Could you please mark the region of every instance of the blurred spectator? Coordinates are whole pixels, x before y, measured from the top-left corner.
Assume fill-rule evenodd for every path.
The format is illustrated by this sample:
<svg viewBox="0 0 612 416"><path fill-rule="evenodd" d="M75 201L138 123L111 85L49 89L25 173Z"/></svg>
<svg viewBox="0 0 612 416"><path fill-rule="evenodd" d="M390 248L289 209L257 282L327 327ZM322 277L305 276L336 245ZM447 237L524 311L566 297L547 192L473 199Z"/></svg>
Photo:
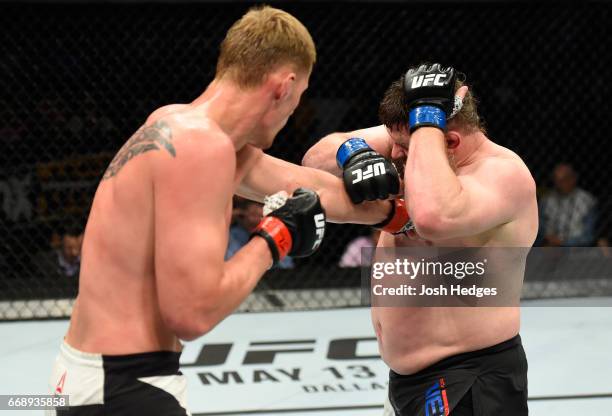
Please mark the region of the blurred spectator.
<svg viewBox="0 0 612 416"><path fill-rule="evenodd" d="M228 247L225 256L225 260L229 259L242 247L248 243L252 231L256 227L263 217L263 206L259 203L241 198L238 199L234 198L234 208L232 212L232 224L230 228ZM274 267L285 268L294 268L293 258L287 256Z"/></svg>
<svg viewBox="0 0 612 416"><path fill-rule="evenodd" d="M379 230L372 228L370 234L366 236L363 236L353 239L346 247L339 263L339 267L360 267L362 263L362 249L376 247L380 234ZM364 259L364 264L369 264L372 258ZM371 255L372 251L367 251Z"/></svg>
<svg viewBox="0 0 612 416"><path fill-rule="evenodd" d="M571 165L563 163L557 165L553 172L554 190L548 193L542 198L540 210L540 233L542 237L542 246L592 246L595 241L596 207L597 200L592 194L577 186L577 174Z"/></svg>
<svg viewBox="0 0 612 416"><path fill-rule="evenodd" d="M83 238L82 227L75 225L65 229L61 236L59 247L39 253L36 260L38 268L48 277L63 277L78 278L80 269L80 261Z"/></svg>

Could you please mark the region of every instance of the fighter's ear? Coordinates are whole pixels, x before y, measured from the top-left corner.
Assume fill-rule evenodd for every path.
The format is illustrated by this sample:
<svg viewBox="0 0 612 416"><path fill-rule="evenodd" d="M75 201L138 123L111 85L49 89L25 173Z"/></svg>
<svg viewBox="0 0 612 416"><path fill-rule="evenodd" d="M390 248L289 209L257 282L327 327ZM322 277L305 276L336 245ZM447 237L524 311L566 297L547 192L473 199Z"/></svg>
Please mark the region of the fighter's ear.
<svg viewBox="0 0 612 416"><path fill-rule="evenodd" d="M445 135L445 137L448 149L453 149L457 148L460 144L462 139L461 134L457 131L453 130L449 130Z"/></svg>
<svg viewBox="0 0 612 416"><path fill-rule="evenodd" d="M277 100L284 100L292 94L295 87L296 75L294 72L290 72L283 75L279 80L274 91L274 98Z"/></svg>

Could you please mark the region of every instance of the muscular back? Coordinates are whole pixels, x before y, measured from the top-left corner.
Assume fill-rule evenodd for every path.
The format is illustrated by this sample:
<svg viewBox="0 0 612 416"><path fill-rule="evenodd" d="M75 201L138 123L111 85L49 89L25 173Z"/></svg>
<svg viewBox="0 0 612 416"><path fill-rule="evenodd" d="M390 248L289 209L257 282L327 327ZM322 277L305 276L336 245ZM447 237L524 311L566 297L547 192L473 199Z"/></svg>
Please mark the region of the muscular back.
<svg viewBox="0 0 612 416"><path fill-rule="evenodd" d="M108 354L160 350L175 350L180 348L176 338L164 325L159 306L155 270L155 218L154 171L159 160L163 158L181 160L176 150L186 147L180 134L177 119L181 121L181 128L189 124L189 119L194 117L187 106L174 105L162 108L153 113L142 127L136 131L115 156L103 176L95 195L85 233L78 295L67 340L73 346L82 350ZM228 213L231 208L228 201Z"/></svg>

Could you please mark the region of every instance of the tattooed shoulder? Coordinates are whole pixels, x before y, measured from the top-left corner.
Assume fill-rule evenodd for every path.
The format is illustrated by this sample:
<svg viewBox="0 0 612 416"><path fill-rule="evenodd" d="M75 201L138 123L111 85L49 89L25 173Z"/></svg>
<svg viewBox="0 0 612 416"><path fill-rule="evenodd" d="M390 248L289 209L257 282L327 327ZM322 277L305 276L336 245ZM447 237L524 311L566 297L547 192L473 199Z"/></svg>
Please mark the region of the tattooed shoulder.
<svg viewBox="0 0 612 416"><path fill-rule="evenodd" d="M137 130L122 147L113 159L104 174L102 180L110 179L116 175L126 163L138 155L150 151L164 149L173 157L176 157L176 151L172 143L172 132L170 127L165 121L158 121L149 126L144 126Z"/></svg>

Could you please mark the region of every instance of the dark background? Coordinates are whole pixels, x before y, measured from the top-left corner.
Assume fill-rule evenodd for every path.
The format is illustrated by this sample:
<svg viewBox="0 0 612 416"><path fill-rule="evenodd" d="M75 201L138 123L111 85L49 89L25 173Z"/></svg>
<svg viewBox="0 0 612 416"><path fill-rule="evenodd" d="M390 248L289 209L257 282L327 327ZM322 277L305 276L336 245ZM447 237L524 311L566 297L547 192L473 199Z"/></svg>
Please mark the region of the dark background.
<svg viewBox="0 0 612 416"><path fill-rule="evenodd" d="M596 195L600 203L600 233L607 234L610 208L608 144L611 124L611 3L558 4L517 2L439 3L392 2L362 3L291 3L270 3L295 15L311 32L318 48L318 61L303 101L269 153L298 164L306 150L325 134L377 125L378 103L386 87L412 65L428 60L450 65L465 73L479 101L490 139L515 151L525 160L540 187L550 187L550 171L557 162L570 161L580 174L579 185ZM192 4L0 4L0 138L4 147L0 154L0 274L14 281L37 275L30 262L32 254L48 245L49 235L69 218L85 219L97 182L114 153L156 107L170 103L188 102L196 98L213 78L219 43L232 23L248 9L249 3L228 2ZM330 226L322 249L312 258L300 261L295 273L314 280L319 270L336 263L346 243L365 229L355 226Z"/></svg>

